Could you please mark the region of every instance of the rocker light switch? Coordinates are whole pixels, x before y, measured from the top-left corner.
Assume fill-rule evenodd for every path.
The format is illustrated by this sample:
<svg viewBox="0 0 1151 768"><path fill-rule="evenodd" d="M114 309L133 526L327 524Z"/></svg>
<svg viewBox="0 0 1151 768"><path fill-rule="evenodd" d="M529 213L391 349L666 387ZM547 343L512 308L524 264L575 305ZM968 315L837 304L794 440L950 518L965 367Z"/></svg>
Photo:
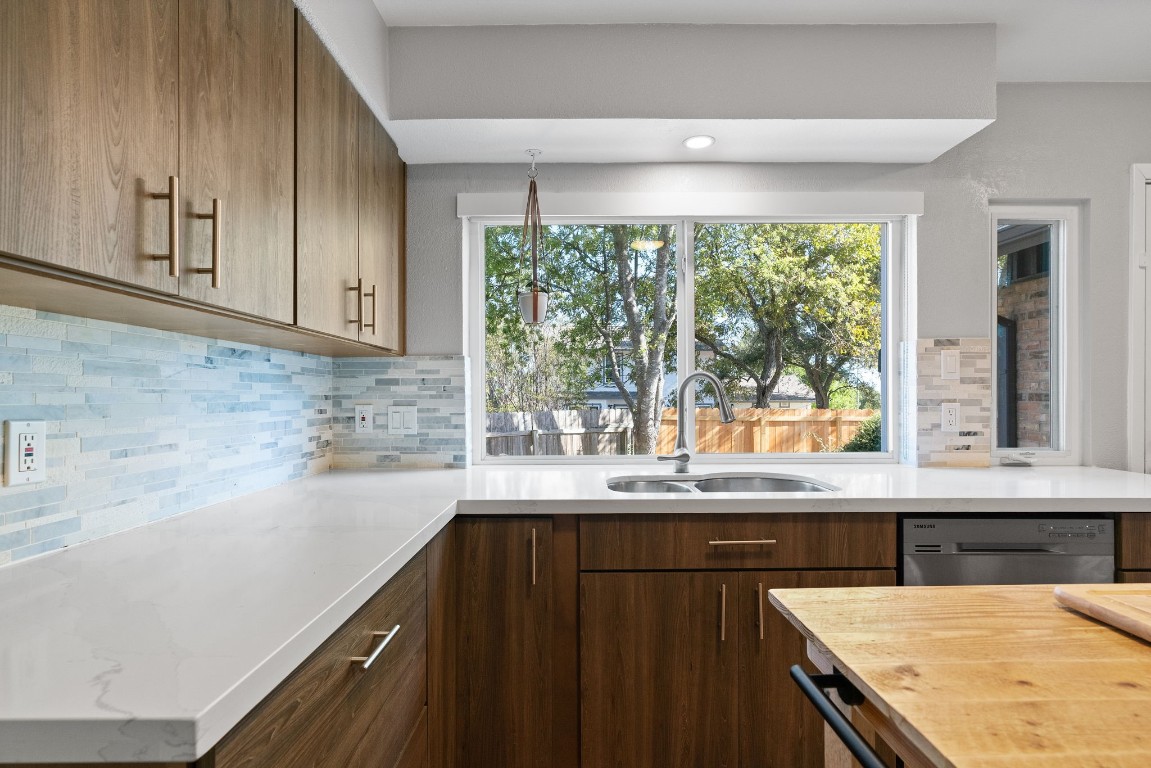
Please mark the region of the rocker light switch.
<svg viewBox="0 0 1151 768"><path fill-rule="evenodd" d="M960 373L960 351L957 349L944 349L941 353L941 378L944 380L957 380L961 378Z"/></svg>
<svg viewBox="0 0 1151 768"><path fill-rule="evenodd" d="M389 406L388 433L392 435L417 435L417 406Z"/></svg>

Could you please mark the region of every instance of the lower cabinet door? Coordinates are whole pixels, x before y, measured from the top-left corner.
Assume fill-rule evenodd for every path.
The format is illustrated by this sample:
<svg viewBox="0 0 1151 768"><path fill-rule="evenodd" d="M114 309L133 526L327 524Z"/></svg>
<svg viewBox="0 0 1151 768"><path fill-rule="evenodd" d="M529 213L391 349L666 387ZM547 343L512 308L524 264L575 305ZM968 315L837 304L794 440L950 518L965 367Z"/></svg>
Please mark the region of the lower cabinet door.
<svg viewBox="0 0 1151 768"><path fill-rule="evenodd" d="M738 574L731 572L635 572L631 573L583 573L580 582L580 622L582 767L736 768L738 764L738 686L736 612Z"/></svg>
<svg viewBox="0 0 1151 768"><path fill-rule="evenodd" d="M793 664L800 663L811 672L816 671L807 658L806 639L768 602L767 591L771 589L870 586L895 586L895 570L860 570L856 571L780 571L744 572L739 574L739 654L740 768L824 768L824 722L790 678L789 670Z"/></svg>
<svg viewBox="0 0 1151 768"><path fill-rule="evenodd" d="M456 593L452 632L456 675L453 687L454 701L448 760L450 768L535 768L557 765L553 758L553 656L555 649L553 580L554 576L553 524L551 518L459 518L454 522Z"/></svg>

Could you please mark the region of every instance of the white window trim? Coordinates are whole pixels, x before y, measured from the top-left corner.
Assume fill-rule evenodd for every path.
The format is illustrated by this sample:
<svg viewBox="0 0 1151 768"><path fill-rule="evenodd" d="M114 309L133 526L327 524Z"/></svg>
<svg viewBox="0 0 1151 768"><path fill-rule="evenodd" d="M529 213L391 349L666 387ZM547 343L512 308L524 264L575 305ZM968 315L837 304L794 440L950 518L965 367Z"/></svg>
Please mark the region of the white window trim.
<svg viewBox="0 0 1151 768"><path fill-rule="evenodd" d="M1034 463L1046 465L1079 465L1082 459L1083 439L1082 377L1079 327L1080 323L1082 252L1080 220L1081 212L1079 206L1048 204L1008 204L990 203L990 243L991 305L991 357L993 370L998 356L996 324L998 300L997 260L998 249L997 227L1000 220L1029 220L1060 223L1058 261L1052 268L1055 275L1055 305L1058 309L1055 328L1059 344L1052 350L1051 369L1053 390L1057 397L1052 399L1053 436L1058 435L1061 449L1022 448L1002 449L997 447L997 423L998 405L997 376L992 373L991 434L991 452L993 461L1024 451L1034 451Z"/></svg>
<svg viewBox="0 0 1151 768"><path fill-rule="evenodd" d="M1148 203L1151 196L1151 164L1134 164L1131 170L1131 228L1129 270L1128 367L1128 471L1145 472L1149 470L1146 419L1147 379L1146 341L1148 337L1148 283L1151 277L1148 267L1147 243Z"/></svg>
<svg viewBox="0 0 1151 768"><path fill-rule="evenodd" d="M687 223L804 222L873 222L886 224L887 245L882 284L885 310L883 353L887 373L882 394L888 444L884 452L863 454L693 454L693 462L704 464L762 463L894 463L906 454L901 449L902 425L916 415L900 413L900 406L916 378L901 371L899 351L912 324L904 281L915 270L915 218L923 213L923 194L918 192L632 195L540 194L544 223L604 223L617 222L675 223L680 248L676 307L682 322L677 344L678 360L693 359L690 339L694 338L694 315L685 311L689 290L684 289L694 280L694 259L688 259L694 233ZM471 376L471 462L478 465L625 464L654 461L654 457L623 456L492 457L486 455L485 386L485 335L484 226L521 224L525 196L512 193L462 193L457 196L457 215L462 219L464 248L465 318ZM691 435L695 416L689 409L687 426Z"/></svg>

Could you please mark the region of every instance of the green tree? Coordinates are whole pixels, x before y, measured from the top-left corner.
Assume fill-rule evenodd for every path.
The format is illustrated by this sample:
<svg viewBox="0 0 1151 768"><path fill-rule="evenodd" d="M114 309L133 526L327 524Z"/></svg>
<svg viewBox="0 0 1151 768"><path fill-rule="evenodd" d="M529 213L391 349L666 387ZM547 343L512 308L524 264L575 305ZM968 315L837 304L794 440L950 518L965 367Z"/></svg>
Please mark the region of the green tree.
<svg viewBox="0 0 1151 768"><path fill-rule="evenodd" d="M673 229L668 225L600 225L566 224L545 227L543 243L542 280L550 295L548 324L555 330L554 350L568 362L564 370L593 370L602 363L633 416L635 453L654 453L663 405L663 384L675 343L675 282ZM532 330L521 322L515 300L516 290L529 284L531 278L519 257L520 227L489 227L486 231L486 310L488 335L522 347Z"/></svg>
<svg viewBox="0 0 1151 768"><path fill-rule="evenodd" d="M881 322L879 269L881 262L880 224L771 223L767 224L701 224L696 227L696 341L715 357L705 365L734 389L742 381L751 381L755 407L766 407L787 365L799 368L815 395L817 408L828 408L837 381L854 387L852 368L873 365L878 356Z"/></svg>

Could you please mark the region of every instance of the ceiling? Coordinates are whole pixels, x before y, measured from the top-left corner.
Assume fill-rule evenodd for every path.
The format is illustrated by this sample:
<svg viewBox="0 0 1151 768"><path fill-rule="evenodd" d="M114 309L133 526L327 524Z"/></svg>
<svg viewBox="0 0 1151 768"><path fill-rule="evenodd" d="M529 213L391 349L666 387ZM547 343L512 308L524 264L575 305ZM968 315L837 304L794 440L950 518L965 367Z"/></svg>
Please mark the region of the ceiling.
<svg viewBox="0 0 1151 768"><path fill-rule="evenodd" d="M449 26L494 25L664 23L697 24L816 24L997 23L998 82L1151 82L1151 0L710 0L702 3L697 0L449 0L373 0L388 26Z"/></svg>

